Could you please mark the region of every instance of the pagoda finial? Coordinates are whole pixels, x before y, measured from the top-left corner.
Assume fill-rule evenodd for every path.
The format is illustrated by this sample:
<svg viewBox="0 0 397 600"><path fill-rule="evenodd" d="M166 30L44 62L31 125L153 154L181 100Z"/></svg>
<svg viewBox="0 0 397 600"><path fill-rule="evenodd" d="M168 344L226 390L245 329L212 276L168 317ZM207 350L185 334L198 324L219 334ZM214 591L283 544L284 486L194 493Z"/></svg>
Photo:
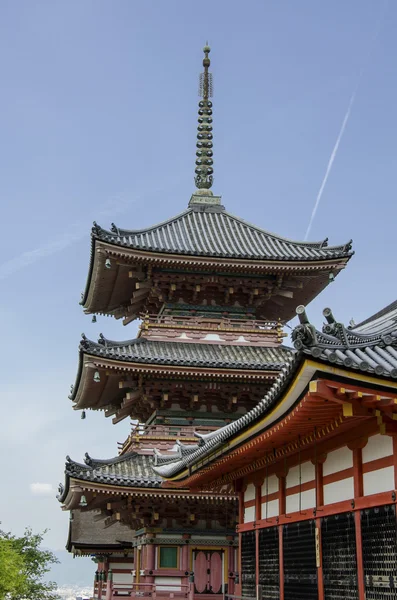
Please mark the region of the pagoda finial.
<svg viewBox="0 0 397 600"><path fill-rule="evenodd" d="M197 188L204 191L208 196L213 194L207 190L212 187L213 179L213 161L212 159L213 153L212 149L213 145L212 140L213 136L212 131L212 103L209 99L212 95L212 73L208 72L210 64L209 54L210 48L207 43L203 49L204 55L203 64L204 70L199 77L199 95L202 98L199 103L198 118L197 148L196 155L195 183Z"/></svg>

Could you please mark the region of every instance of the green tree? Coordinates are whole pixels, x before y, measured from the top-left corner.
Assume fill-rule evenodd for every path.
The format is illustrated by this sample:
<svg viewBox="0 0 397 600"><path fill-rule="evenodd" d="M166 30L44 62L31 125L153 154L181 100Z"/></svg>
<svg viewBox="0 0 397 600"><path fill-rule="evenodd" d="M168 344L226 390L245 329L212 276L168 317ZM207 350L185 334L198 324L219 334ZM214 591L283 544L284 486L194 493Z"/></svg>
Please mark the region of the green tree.
<svg viewBox="0 0 397 600"><path fill-rule="evenodd" d="M40 547L46 531L34 535L30 529L26 529L23 537L18 537L0 530L0 600L58 600L60 596L56 595L56 583L43 581L43 576L50 570L51 564L58 563L57 559L53 553Z"/></svg>

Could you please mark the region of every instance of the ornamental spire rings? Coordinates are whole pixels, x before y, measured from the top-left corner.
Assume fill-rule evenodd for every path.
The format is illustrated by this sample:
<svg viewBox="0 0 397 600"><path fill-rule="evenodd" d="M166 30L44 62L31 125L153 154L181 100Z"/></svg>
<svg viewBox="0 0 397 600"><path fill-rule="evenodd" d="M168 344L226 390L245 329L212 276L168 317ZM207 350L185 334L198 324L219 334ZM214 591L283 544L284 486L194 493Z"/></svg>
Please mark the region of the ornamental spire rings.
<svg viewBox="0 0 397 600"><path fill-rule="evenodd" d="M209 99L212 95L212 73L208 72L210 61L209 56L210 48L207 44L203 49L204 55L203 64L204 70L199 77L199 95L202 98L199 103L198 118L197 149L196 153L195 184L198 189L208 190L212 187L213 179L213 162L212 158L213 154L212 113L212 103Z"/></svg>

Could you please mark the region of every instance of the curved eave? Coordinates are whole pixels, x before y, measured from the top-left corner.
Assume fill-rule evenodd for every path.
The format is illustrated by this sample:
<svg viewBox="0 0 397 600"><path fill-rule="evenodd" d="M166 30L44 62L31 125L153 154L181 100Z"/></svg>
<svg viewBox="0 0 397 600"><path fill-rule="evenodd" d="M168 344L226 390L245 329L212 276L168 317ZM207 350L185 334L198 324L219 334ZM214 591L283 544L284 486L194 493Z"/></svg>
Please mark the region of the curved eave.
<svg viewBox="0 0 397 600"><path fill-rule="evenodd" d="M247 367L233 368L227 366L223 367L204 367L200 365L157 364L148 362L129 361L110 359L92 354L80 348L78 371L73 391L69 397L75 404L74 408L79 410L86 409L103 410L111 403L110 398L115 398L115 394L125 395L125 389L120 391L116 385L110 388L110 381L113 375L118 377L135 372L149 373L157 377L165 377L170 376L210 378L214 377L227 379L266 380L274 381L280 372L281 365L271 364L267 370L265 365L261 368L251 368ZM95 368L101 372L106 371L112 374L105 377L101 376L101 380L98 384L92 379ZM86 401L89 397L91 402Z"/></svg>
<svg viewBox="0 0 397 600"><path fill-rule="evenodd" d="M203 492L199 492L192 494L189 489L182 486L177 490L172 490L161 487L122 486L115 483L98 483L69 476L68 491L61 497L57 499L63 504L62 509L66 511L79 508L79 504L81 499L82 494L93 493L102 493L105 499L112 495L119 496L136 496L140 497L144 496L151 497L155 493L156 497L171 498L186 498L190 500L205 498L213 498L222 501L227 502L236 500L234 496L225 496L222 494ZM89 504L86 510L90 510Z"/></svg>
<svg viewBox="0 0 397 600"><path fill-rule="evenodd" d="M333 257L313 259L301 259L271 258L263 259L256 257L237 258L225 256L199 255L153 251L132 248L98 239L93 233L91 244L91 253L89 270L85 289L81 302L86 313L96 313L116 316L122 307L129 303L133 293L137 279L129 278L128 273L131 268L149 264L161 267L211 269L219 267L223 270L249 272L256 275L282 272L287 273L299 273L334 270L334 277L343 268L354 253L350 251ZM311 297L315 296L326 286L327 281L319 283ZM143 296L136 306L136 315L142 311L145 299ZM113 261L110 269L105 269L105 262L108 257ZM308 299L298 298L294 304L308 302Z"/></svg>
<svg viewBox="0 0 397 600"><path fill-rule="evenodd" d="M290 414L296 404L308 390L309 384L315 374L320 373L343 380L349 380L353 384L371 388L397 391L397 382L351 369L342 366L338 367L316 360L304 359L302 355L296 364L300 367L293 369L293 378L288 380L288 384L277 397L276 403L268 407L261 417L254 420L246 427L240 427L239 431L234 434L232 433L224 439L215 438L201 448L198 456L194 453L185 461L175 465L174 472L167 475L164 469L154 468L155 472L163 477L166 481L165 485L175 488L181 486L196 487L217 477L215 473L221 459L223 472L233 470L231 452L251 443L257 436L276 431L279 426L279 422ZM238 420L233 424L238 427Z"/></svg>

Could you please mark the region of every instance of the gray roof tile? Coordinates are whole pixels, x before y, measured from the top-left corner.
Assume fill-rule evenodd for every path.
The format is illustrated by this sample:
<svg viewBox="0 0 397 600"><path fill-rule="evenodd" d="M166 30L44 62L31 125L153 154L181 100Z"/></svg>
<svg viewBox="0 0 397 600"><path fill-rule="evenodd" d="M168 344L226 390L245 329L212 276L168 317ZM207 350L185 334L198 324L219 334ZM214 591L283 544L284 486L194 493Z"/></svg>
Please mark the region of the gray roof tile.
<svg viewBox="0 0 397 600"><path fill-rule="evenodd" d="M124 230L113 225L110 232L95 224L93 228L93 238L122 247L148 251L186 255L284 261L311 261L337 259L352 256L351 242L341 246L327 247L327 240L309 243L289 240L273 234L251 224L229 213L221 206L197 206L193 205L182 213L157 225L142 230Z"/></svg>
<svg viewBox="0 0 397 600"><path fill-rule="evenodd" d="M141 455L133 452L108 460L100 460L92 459L87 453L84 464L73 461L70 457L66 457L65 474L65 486L60 485L58 498L61 502L65 500L69 486L69 481L71 477L81 480L96 483L106 484L130 487L149 488L157 488L161 486L162 478L154 472L151 467L152 457L145 455Z"/></svg>
<svg viewBox="0 0 397 600"><path fill-rule="evenodd" d="M293 351L283 346L277 348L254 346L233 346L217 344L206 344L162 341L148 340L144 338L140 338L122 342L107 340L101 335L98 343L88 340L84 335L80 345L81 351L88 354L128 362L150 364L188 366L220 368L280 370L286 359Z"/></svg>

